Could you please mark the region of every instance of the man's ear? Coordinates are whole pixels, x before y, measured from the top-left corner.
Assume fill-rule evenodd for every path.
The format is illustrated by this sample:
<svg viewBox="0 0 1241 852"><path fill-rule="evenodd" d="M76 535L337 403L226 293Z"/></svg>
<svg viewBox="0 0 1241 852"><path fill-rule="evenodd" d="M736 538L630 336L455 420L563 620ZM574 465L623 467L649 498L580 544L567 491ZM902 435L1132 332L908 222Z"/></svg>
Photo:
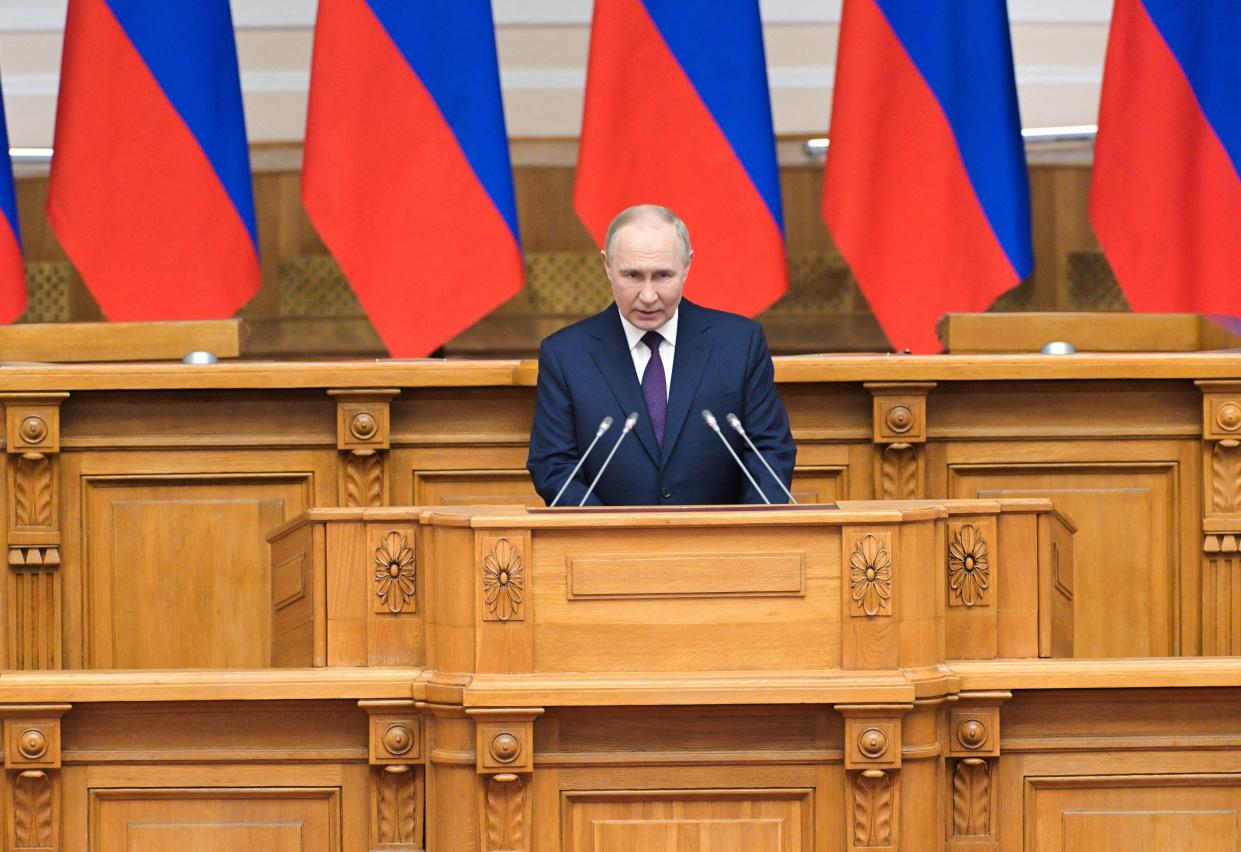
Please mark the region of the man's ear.
<svg viewBox="0 0 1241 852"><path fill-rule="evenodd" d="M609 260L606 251L602 250L599 253L601 259L605 270L605 272L609 271Z"/></svg>
<svg viewBox="0 0 1241 852"><path fill-rule="evenodd" d="M683 276L683 280L688 277L689 272L691 267L694 255L692 250L686 260L685 267L685 271Z"/></svg>

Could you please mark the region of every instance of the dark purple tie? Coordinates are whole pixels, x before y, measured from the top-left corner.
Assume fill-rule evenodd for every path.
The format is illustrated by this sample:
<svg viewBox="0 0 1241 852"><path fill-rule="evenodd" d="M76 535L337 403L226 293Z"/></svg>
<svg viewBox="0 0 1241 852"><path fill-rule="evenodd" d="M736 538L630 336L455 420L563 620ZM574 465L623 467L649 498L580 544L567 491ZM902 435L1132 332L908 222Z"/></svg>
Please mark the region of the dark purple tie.
<svg viewBox="0 0 1241 852"><path fill-rule="evenodd" d="M649 415L656 439L661 448L665 430L667 407L667 387L665 370L660 355L659 348L663 338L657 331L649 331L643 336L642 341L652 353L645 368L642 379L642 389Z"/></svg>

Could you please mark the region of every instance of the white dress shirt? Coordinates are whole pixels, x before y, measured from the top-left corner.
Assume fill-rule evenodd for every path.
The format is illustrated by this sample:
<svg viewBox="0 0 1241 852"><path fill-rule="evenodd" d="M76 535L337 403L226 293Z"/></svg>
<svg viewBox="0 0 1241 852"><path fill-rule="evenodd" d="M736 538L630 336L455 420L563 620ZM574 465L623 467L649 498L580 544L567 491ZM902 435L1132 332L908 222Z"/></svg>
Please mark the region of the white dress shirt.
<svg viewBox="0 0 1241 852"><path fill-rule="evenodd" d="M641 384L646 367L650 359L650 351L642 339L647 332L633 325L622 314L620 318L630 349L639 384ZM670 390L675 350L679 310L664 325L656 329L663 339L659 347L660 357L664 368L666 385L666 393L670 394Z"/></svg>

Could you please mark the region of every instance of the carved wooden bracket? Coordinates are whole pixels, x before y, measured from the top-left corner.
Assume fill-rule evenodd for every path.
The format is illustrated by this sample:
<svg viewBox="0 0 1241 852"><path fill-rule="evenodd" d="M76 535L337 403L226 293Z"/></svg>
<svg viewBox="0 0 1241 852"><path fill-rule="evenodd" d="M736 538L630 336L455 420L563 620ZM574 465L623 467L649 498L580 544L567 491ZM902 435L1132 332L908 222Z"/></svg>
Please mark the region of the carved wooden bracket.
<svg viewBox="0 0 1241 852"><path fill-rule="evenodd" d="M1202 653L1209 655L1241 653L1241 613L1232 603L1236 592L1234 587L1241 581L1236 575L1241 564L1237 545L1241 532L1241 382L1205 381L1195 382L1203 393L1203 416L1204 462L1202 589Z"/></svg>
<svg viewBox="0 0 1241 852"><path fill-rule="evenodd" d="M998 776L996 772L996 761L1000 753L1000 704L1011 696L1007 692L963 694L948 713L947 765L951 782L950 845L956 844L958 838L964 843L999 840L996 817L998 798Z"/></svg>
<svg viewBox="0 0 1241 852"><path fill-rule="evenodd" d="M384 452L390 448L390 400L399 393L399 389L377 389L355 390L328 390L337 403L337 431L338 449L344 454L339 479L339 500L341 505L362 507L381 506L386 502L387 485L384 475Z"/></svg>
<svg viewBox="0 0 1241 852"><path fill-rule="evenodd" d="M376 850L422 850L424 846L425 782L424 730L422 717L415 712L415 703L411 700L358 701L358 705L369 714L369 762L373 768L371 782L371 849Z"/></svg>
<svg viewBox="0 0 1241 852"><path fill-rule="evenodd" d="M59 522L59 493L60 407L68 393L0 394L5 410L6 482L11 499L7 514L8 558L8 601L38 601L34 606L18 607L11 603L8 615L11 641L5 667L16 669L53 669L61 666L60 628L61 622L61 532Z"/></svg>
<svg viewBox="0 0 1241 852"><path fill-rule="evenodd" d="M60 848L60 816L61 718L71 705L0 706L3 723L6 798L9 817L7 824L7 849L57 852Z"/></svg>
<svg viewBox="0 0 1241 852"><path fill-rule="evenodd" d="M875 484L875 498L880 499L917 499L925 494L924 460L922 450L927 439L926 422L926 404L928 392L935 387L935 383L865 383L865 387L871 391L873 399L873 424L872 440L876 447Z"/></svg>
<svg viewBox="0 0 1241 852"><path fill-rule="evenodd" d="M846 812L849 816L848 849L899 849L899 770L901 766L901 716L911 705L839 705L834 708L844 716L844 765L848 775Z"/></svg>
<svg viewBox="0 0 1241 852"><path fill-rule="evenodd" d="M483 852L526 852L530 849L532 805L529 793L530 774L534 767L533 727L535 718L543 713L542 708L506 709L470 709L466 711L476 722L476 771L483 776L482 807L484 819Z"/></svg>

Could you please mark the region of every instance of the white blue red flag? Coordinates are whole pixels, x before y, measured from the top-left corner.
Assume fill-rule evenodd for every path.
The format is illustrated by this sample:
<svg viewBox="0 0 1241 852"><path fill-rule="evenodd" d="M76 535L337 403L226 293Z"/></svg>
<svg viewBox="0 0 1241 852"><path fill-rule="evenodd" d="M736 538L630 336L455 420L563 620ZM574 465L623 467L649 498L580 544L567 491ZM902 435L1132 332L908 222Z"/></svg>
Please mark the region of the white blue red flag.
<svg viewBox="0 0 1241 852"><path fill-rule="evenodd" d="M935 322L946 311L982 311L1000 294L1019 283L1032 269L1029 193L1005 0L844 0L823 204L826 223L892 346L917 352L939 351Z"/></svg>
<svg viewBox="0 0 1241 852"><path fill-rule="evenodd" d="M1241 3L1236 0L1116 0L1105 68L1091 195L1091 222L1128 302L1135 310L1241 314Z"/></svg>
<svg viewBox="0 0 1241 852"><path fill-rule="evenodd" d="M15 189L9 149L9 142L2 102L0 99L0 176L0 214L4 218L0 225L0 322L8 323L18 318L26 307L26 294L23 259Z"/></svg>
<svg viewBox="0 0 1241 852"><path fill-rule="evenodd" d="M426 356L521 290L524 274L490 3L485 0L320 0L315 40L302 195L309 216L344 273L385 346L396 357Z"/></svg>
<svg viewBox="0 0 1241 852"><path fill-rule="evenodd" d="M52 228L105 314L111 320L168 320L230 317L259 289L260 277L250 166L229 0L170 3L165 0L69 0L48 205Z"/></svg>
<svg viewBox="0 0 1241 852"><path fill-rule="evenodd" d="M624 208L641 202L668 206L685 221L693 239L695 259L684 293L699 303L753 316L777 301L788 288L780 188L758 0L597 0L594 8L584 116L574 204L590 235L601 245L611 219Z"/></svg>

